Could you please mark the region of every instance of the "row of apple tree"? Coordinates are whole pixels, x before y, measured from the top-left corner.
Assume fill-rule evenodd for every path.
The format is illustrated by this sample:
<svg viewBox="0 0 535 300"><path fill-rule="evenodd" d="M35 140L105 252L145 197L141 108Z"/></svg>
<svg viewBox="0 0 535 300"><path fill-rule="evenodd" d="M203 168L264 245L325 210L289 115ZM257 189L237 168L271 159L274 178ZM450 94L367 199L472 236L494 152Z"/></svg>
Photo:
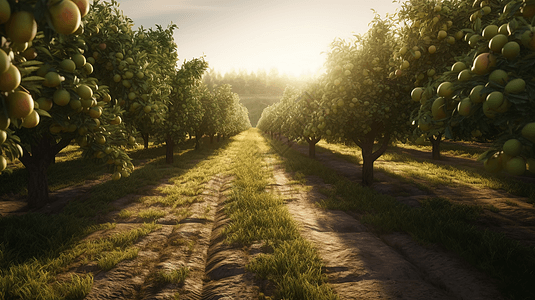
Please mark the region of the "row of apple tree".
<svg viewBox="0 0 535 300"><path fill-rule="evenodd" d="M83 156L109 165L114 179L129 176L134 167L125 149L135 144L139 134L147 147L149 136L169 146L171 158L174 145L182 142L189 136L205 133L231 135L249 126L247 112L227 86L211 93L202 88L201 78L208 65L203 57L186 61L177 69L178 55L173 36L176 26L133 29L133 22L119 10L117 1L105 2L97 0L90 5L89 0L0 0L0 172L5 171L8 161L19 159L28 171L28 205L40 206L48 201L46 170L61 150L74 142L83 149ZM235 121L231 126L229 120Z"/></svg>
<svg viewBox="0 0 535 300"><path fill-rule="evenodd" d="M289 139L306 140L310 146L310 154L314 155L314 145L321 139L333 142L355 143L362 149L363 163L363 184L370 185L373 180L373 162L382 155L391 141L412 139L419 143L430 140L433 146L433 158L440 158L440 143L441 139L491 141L494 145L480 157L488 171L497 172L503 169L512 175L521 175L528 171L535 172L535 26L535 0L447 1L407 0L396 14L384 17L375 17L368 32L349 41L336 39L331 45L325 65L325 73L303 90L287 89L280 102L265 109L258 125L262 130L286 135Z"/></svg>

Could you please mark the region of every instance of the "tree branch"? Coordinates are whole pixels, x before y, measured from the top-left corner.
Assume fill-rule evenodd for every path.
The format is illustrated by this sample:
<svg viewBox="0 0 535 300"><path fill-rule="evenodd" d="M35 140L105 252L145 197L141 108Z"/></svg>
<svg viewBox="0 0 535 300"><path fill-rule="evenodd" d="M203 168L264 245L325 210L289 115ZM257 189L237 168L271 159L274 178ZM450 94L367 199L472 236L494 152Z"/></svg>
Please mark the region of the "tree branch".
<svg viewBox="0 0 535 300"><path fill-rule="evenodd" d="M22 148L23 150L23 155L19 157L19 159L23 165L27 168L29 163L30 163L31 158L31 154L24 148Z"/></svg>
<svg viewBox="0 0 535 300"><path fill-rule="evenodd" d="M373 161L374 161L380 157L386 150L388 146L390 139L390 132L386 132L384 138L383 137L383 142L378 150L374 151L372 155Z"/></svg>
<svg viewBox="0 0 535 300"><path fill-rule="evenodd" d="M358 147L362 149L363 148L362 145L363 145L362 142L361 142L357 139L356 138L352 138L352 139Z"/></svg>
<svg viewBox="0 0 535 300"><path fill-rule="evenodd" d="M73 138L72 136L68 137L62 137L62 139L52 147L52 154L55 156L62 150L69 145Z"/></svg>

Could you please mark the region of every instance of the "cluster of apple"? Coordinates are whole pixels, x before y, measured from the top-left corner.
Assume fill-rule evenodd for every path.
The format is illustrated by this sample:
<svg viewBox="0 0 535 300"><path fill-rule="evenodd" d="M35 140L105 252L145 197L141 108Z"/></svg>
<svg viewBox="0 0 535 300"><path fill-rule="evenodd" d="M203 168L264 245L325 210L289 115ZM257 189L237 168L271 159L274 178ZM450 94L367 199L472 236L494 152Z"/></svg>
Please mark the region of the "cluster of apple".
<svg viewBox="0 0 535 300"><path fill-rule="evenodd" d="M474 137L483 137L496 140L495 146L483 156L485 169L493 173L503 169L513 175L523 175L527 170L535 172L535 119L533 113L535 109L532 99L535 92L531 85L535 78L532 68L535 45L535 28L530 25L535 15L535 3L528 1L514 0L505 5L503 13L480 31L466 33L465 38L472 50L452 65L450 71L443 74L441 78L442 83L438 87L429 112L421 116L418 126L424 132L431 129L431 123L446 121L454 128L461 124L468 129L459 128L459 132L467 131ZM427 91L418 86L411 93L413 101L422 101L422 105L426 103L425 96ZM477 23L481 15L476 13L471 15L471 21Z"/></svg>
<svg viewBox="0 0 535 300"><path fill-rule="evenodd" d="M485 27L481 35L484 44L477 43L480 52L473 61L471 71L487 80L487 84L474 86L469 97L462 100L466 102L466 112L459 110L460 115L470 116L473 112L468 112L468 106L474 110L479 108L479 102L485 116L499 124L508 124L502 127L510 134L503 134L493 149L483 156L485 168L491 172L497 172L503 169L513 175L521 175L528 171L535 172L535 109L532 98L535 91L531 84L535 79L535 74L530 66L533 62L533 54L535 50L535 28L531 26L535 13L535 2L527 0L522 1L514 0L505 5L502 16L496 23Z"/></svg>
<svg viewBox="0 0 535 300"><path fill-rule="evenodd" d="M389 77L396 76L409 75L414 82L415 87L424 84L429 80L433 80L437 78L438 74L436 69L443 61L452 60L452 49L458 49L463 47L462 43L458 43L464 36L462 29L462 24L455 23L452 21L458 19L459 15L468 9L463 1L455 3L445 1L441 2L421 1L411 1L412 6L404 7L401 13L401 17L409 21L410 26L405 27L401 33L404 37L404 43L398 51L394 53L394 65L397 64L397 68Z"/></svg>
<svg viewBox="0 0 535 300"><path fill-rule="evenodd" d="M89 12L89 0L51 0L39 3L21 2L16 5L6 0L0 0L0 26L3 30L0 53L0 144L4 144L0 162L1 171L5 168L8 158L13 159L21 156L20 138L15 135L20 128L34 128L40 124L42 116L51 117L49 113L53 105L69 107L76 112L88 113L98 128L98 119L102 113L102 107L98 106L92 90L99 87L94 84L89 84L82 79L93 72L93 66L83 55L83 40L70 38L63 44L62 39L53 39L49 42L44 42L43 35L54 31L62 35L79 34L83 33L81 19ZM54 134L83 130L83 126L67 121L61 124L54 109L55 118L46 118L46 125L50 133ZM105 94L103 100L109 102L109 95ZM57 58L68 57L59 62ZM32 95L39 99L34 101ZM67 83L65 76L69 76ZM25 81L24 87L20 84Z"/></svg>
<svg viewBox="0 0 535 300"><path fill-rule="evenodd" d="M10 56L5 53L4 50L0 49L0 91L7 95L4 102L4 106L7 116L0 110L0 118L2 121L0 125L0 130L5 130L9 127L11 119L23 119L22 126L29 128L34 127L39 123L39 116L35 110L34 112L34 102L30 94L24 91L16 90L19 86L21 82L21 76L20 72L16 66L12 64ZM10 52L11 56L14 52Z"/></svg>

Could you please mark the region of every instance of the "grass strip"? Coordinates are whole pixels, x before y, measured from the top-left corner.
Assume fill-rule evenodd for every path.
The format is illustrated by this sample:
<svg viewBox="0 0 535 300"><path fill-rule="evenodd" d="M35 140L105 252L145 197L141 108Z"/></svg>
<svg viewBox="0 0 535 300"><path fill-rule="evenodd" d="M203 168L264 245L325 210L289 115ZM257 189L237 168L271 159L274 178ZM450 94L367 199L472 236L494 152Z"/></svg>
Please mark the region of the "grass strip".
<svg viewBox="0 0 535 300"><path fill-rule="evenodd" d="M231 221L225 231L228 242L244 245L249 245L260 242L264 243L264 247L269 248L271 253L258 255L248 264L247 268L261 277L268 279L276 284L276 299L339 299L326 283L326 276L321 272L323 264L314 247L300 236L298 228L281 198L265 190L272 176L265 166L263 154L270 150L265 141L256 129L252 129L237 136L231 149L235 167L232 172L235 177L232 193L226 203L225 210Z"/></svg>
<svg viewBox="0 0 535 300"><path fill-rule="evenodd" d="M140 227L129 231L115 234L107 238L81 242L74 247L61 252L58 256L39 259L35 258L20 264L14 264L0 270L0 299L81 299L90 291L93 280L92 273L82 276L72 275L71 280L53 284L56 280L55 275L77 259L96 260L99 267L103 270L109 270L121 261L137 257L137 247L131 247L135 241L151 232L160 228L160 226L153 224L144 224Z"/></svg>
<svg viewBox="0 0 535 300"><path fill-rule="evenodd" d="M535 186L530 183L521 181L504 174L492 174L484 170L482 163L480 168L474 168L463 166L444 165L444 164L426 160L416 159L409 154L397 152L387 151L380 159L384 161L396 162L396 169L401 171L402 177L399 173L391 171L388 165L377 168L390 175L401 179L410 182L412 178L419 178L424 180L434 186L441 185L449 185L451 186L460 184L479 185L493 189L501 189L514 195L529 198L528 202L535 204ZM320 143L323 148L331 151L338 157L353 163L359 163L361 160L360 150L356 147L347 146L339 144L329 144L324 143ZM461 145L450 145L450 148L458 148L455 152L459 155L464 156L479 150ZM398 144L398 148L407 147L405 148L412 149L409 145L403 146Z"/></svg>
<svg viewBox="0 0 535 300"><path fill-rule="evenodd" d="M152 274L152 281L158 286L163 286L166 284L180 284L184 282L189 273L190 269L186 266L181 267L176 269L170 270L160 270Z"/></svg>
<svg viewBox="0 0 535 300"><path fill-rule="evenodd" d="M183 175L194 169L207 169L203 161L220 152L219 148L224 147L228 141L218 144L206 145L199 151L184 150L175 156L175 163L170 167L165 164L165 147L138 151L131 155L136 159L151 159L145 164L136 168L130 177L115 181L104 182L91 188L89 200L71 201L61 213L49 215L33 213L0 217L0 299L82 299L90 290L93 282L91 274L73 277L69 280L57 282L56 274L64 271L65 267L77 259L81 259L87 262L94 261L103 269L109 269L122 260L137 256L137 248L132 247L134 241L156 229L153 225L143 225L141 231L128 232L123 235L114 235L111 239L105 239L89 242L81 240L89 234L101 230L113 228L114 224L98 224L99 217L114 208L109 203L119 198L150 185L157 184L164 178ZM77 171L87 177L86 168L78 167ZM212 169L201 174L206 177L218 170ZM158 217L153 211L149 211L148 218ZM129 214L127 210L120 215L124 218ZM193 176L200 177L199 172L195 172ZM155 153L160 153L159 157L151 155Z"/></svg>
<svg viewBox="0 0 535 300"><path fill-rule="evenodd" d="M47 171L47 179L50 191L56 191L66 187L84 185L87 180L94 180L103 178L109 175L109 165L101 163L95 163L95 160L82 157L82 150L78 147L73 145L69 145L56 156L54 163L50 165ZM18 160L11 166L12 170L11 174L7 173L0 174L0 182L4 183L0 187L0 195L7 195L12 194L24 196L27 195L28 173L24 166ZM162 159L165 155L165 147L152 147L148 149L136 148L128 150L129 155L133 160L135 165L140 161L147 161L160 160L160 165ZM193 150L193 142L188 142L182 146L182 152Z"/></svg>
<svg viewBox="0 0 535 300"><path fill-rule="evenodd" d="M447 141L443 140L440 144L440 148L441 154L458 157L477 159L481 153L487 150L489 144L483 144L476 142L463 142ZM430 142L427 142L423 145L416 145L409 143L397 143L394 147L401 149L410 149L427 152L431 155L432 150L432 146Z"/></svg>
<svg viewBox="0 0 535 300"><path fill-rule="evenodd" d="M507 238L502 234L486 230L482 230L473 225L473 221L477 219L481 211L482 207L456 204L440 198L429 199L422 202L420 208L411 208L397 201L391 196L380 194L368 188L355 184L317 161L307 157L279 142L272 140L271 144L274 149L284 157L284 164L289 172L300 172L306 175L312 175L323 179L325 183L334 185L328 198L321 205L326 208L354 211L362 215L361 221L370 225L377 233L400 232L406 232L422 243L438 244L449 250L454 252L499 281L499 288L504 294L513 299L535 299L535 288L532 284L535 280L535 248L525 246L514 240Z"/></svg>

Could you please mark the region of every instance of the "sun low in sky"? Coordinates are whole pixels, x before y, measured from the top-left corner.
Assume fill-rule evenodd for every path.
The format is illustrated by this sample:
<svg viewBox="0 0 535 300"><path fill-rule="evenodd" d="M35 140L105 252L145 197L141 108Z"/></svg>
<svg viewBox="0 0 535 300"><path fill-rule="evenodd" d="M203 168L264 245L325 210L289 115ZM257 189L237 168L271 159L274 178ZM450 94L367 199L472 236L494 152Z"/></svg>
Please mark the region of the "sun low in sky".
<svg viewBox="0 0 535 300"><path fill-rule="evenodd" d="M374 14L372 8L382 16L394 12L400 6L390 0L376 0L372 1L356 0L351 1L339 0L192 0L119 0L120 6L124 13L133 20L136 26L153 27L156 23L165 27L171 23L177 24L179 28L175 33L174 37L179 49L179 57L181 61L205 55L210 67L223 74L232 70L238 71L244 69L250 72L262 69L268 71L276 67L280 73L296 76L316 74L323 64L326 57L321 53L328 50L331 42L336 38L351 38L354 34L366 32Z"/></svg>

